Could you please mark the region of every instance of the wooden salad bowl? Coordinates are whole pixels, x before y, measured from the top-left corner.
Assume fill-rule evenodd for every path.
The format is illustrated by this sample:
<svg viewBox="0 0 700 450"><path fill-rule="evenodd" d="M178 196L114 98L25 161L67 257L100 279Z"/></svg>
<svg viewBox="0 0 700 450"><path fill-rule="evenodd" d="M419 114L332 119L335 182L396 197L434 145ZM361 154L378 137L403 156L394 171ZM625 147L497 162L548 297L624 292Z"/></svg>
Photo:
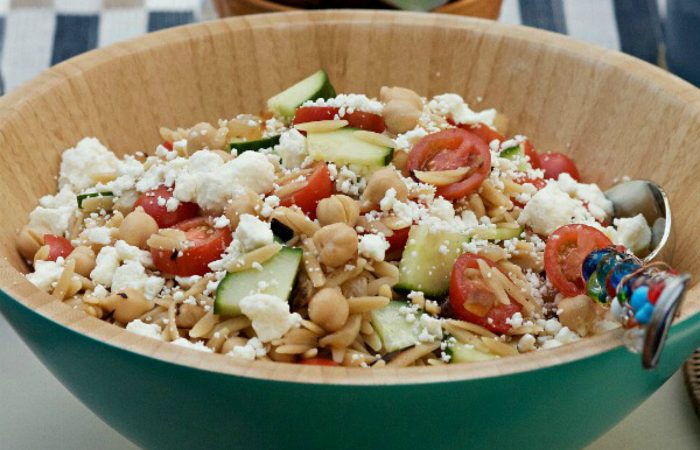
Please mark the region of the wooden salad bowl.
<svg viewBox="0 0 700 450"><path fill-rule="evenodd" d="M276 12L283 12L298 11L298 8L270 0L215 0L214 5L218 13L222 17L250 14ZM436 8L433 12L485 18L494 20L499 17L502 0L458 0Z"/></svg>
<svg viewBox="0 0 700 450"><path fill-rule="evenodd" d="M159 141L158 126L187 125L260 109L269 96L320 68L326 69L338 91L377 94L382 85L407 86L424 95L455 91L480 108L495 107L509 115L512 130L529 135L538 149L565 152L574 157L585 179L607 186L620 175L653 179L665 188L672 199L676 237L672 265L700 278L700 251L696 235L700 216L697 171L700 166L700 91L660 69L624 55L542 31L453 16L390 12L318 11L233 18L172 29L95 51L60 64L0 100L0 191L6 210L0 223L0 310L45 365L83 402L110 425L143 448L383 448L513 448L581 448L613 426L663 384L700 343L700 286L692 286L656 371L641 370L640 357L623 348L620 330L555 349L474 364L375 370L240 361L224 355L205 354L133 334L71 308L35 288L23 276L28 268L15 249L15 236L42 195L55 192L60 153L85 136L95 136L119 154L154 148Z"/></svg>

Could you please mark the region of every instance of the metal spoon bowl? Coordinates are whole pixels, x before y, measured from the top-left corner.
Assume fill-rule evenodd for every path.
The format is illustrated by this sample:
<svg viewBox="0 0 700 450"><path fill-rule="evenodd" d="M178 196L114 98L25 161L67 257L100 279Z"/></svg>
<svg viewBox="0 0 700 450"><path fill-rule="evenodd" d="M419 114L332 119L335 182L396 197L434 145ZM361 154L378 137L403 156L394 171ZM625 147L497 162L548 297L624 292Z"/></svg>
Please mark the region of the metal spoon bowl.
<svg viewBox="0 0 700 450"><path fill-rule="evenodd" d="M652 231L652 237L648 252L642 259L646 262L662 259L669 254L671 247L670 243L672 239L672 217L669 199L666 193L658 184L648 180L631 180L622 182L605 191L605 195L613 204L614 209L613 218L623 218L634 217L641 213L645 218Z"/></svg>

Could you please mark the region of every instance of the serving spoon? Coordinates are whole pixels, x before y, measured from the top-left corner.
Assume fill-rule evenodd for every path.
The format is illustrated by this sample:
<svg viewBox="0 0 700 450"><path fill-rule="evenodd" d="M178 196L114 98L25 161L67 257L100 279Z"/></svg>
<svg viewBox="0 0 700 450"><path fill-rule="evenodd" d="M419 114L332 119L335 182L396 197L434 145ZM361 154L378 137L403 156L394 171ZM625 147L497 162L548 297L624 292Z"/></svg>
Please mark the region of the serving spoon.
<svg viewBox="0 0 700 450"><path fill-rule="evenodd" d="M613 204L613 218L621 218L634 217L641 213L651 227L652 235L649 252L643 259L646 264L656 260L664 260L663 256L669 254L673 246L669 243L672 239L672 218L670 204L667 194L658 184L647 180L632 180L619 183L606 191L605 195ZM690 278L689 274L683 274L669 279L661 295L658 299L653 313L642 338L638 341L641 347L634 344L628 345L632 350L641 351L643 368L652 369L657 366L672 322L684 298Z"/></svg>
<svg viewBox="0 0 700 450"><path fill-rule="evenodd" d="M658 184L647 180L630 180L619 183L607 190L604 194L613 204L613 218L627 218L634 217L641 213L646 220L652 231L651 241L646 255L642 258L645 263L654 260L661 260L663 255L667 254L671 246L672 219L670 203L667 194Z"/></svg>

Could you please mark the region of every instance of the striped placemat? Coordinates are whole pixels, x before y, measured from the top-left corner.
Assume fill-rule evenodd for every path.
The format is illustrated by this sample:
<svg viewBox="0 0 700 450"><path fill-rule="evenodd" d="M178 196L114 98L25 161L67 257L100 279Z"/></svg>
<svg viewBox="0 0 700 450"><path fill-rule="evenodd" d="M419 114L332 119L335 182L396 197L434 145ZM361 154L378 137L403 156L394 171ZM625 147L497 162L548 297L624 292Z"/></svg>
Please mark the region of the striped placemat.
<svg viewBox="0 0 700 450"><path fill-rule="evenodd" d="M210 0L0 0L0 93L11 89L37 75L51 65L91 49L164 28L216 17ZM648 61L656 63L663 38L662 26L666 0L504 0L501 19L504 23L523 24L566 34L608 48L621 50Z"/></svg>

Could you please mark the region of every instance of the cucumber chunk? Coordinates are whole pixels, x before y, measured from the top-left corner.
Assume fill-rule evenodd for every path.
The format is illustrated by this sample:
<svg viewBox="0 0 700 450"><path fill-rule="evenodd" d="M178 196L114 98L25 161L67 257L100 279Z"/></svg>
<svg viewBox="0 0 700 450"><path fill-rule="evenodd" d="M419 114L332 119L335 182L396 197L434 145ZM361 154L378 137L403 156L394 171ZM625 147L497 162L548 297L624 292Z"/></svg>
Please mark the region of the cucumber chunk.
<svg viewBox="0 0 700 450"><path fill-rule="evenodd" d="M77 200L78 208L85 212L94 212L103 209L108 210L112 210L114 196L112 192L108 191L104 191L102 192L85 193L77 196Z"/></svg>
<svg viewBox="0 0 700 450"><path fill-rule="evenodd" d="M229 151L236 150L239 154L246 151L254 151L266 148L271 148L279 144L280 138L279 134L274 136L266 137L256 140L250 141L246 141L230 142L228 148Z"/></svg>
<svg viewBox="0 0 700 450"><path fill-rule="evenodd" d="M365 141L353 135L357 130L353 128L345 128L328 132L307 134L307 147L309 154L313 159L331 162L341 165L355 164L360 166L375 167L385 166L391 162L393 154L393 149Z"/></svg>
<svg viewBox="0 0 700 450"><path fill-rule="evenodd" d="M448 345L445 352L451 356L450 363L468 363L487 360L496 359L498 356L481 352L477 350L471 345L456 342L451 345Z"/></svg>
<svg viewBox="0 0 700 450"><path fill-rule="evenodd" d="M410 228L408 240L401 259L399 268L400 272L400 278L395 288L406 291L410 290L421 291L428 297L437 298L444 297L449 289L452 268L456 259L463 253L462 245L468 242L469 238L458 233L445 231L432 232L428 225L415 225Z"/></svg>
<svg viewBox="0 0 700 450"><path fill-rule="evenodd" d="M525 156L523 145L519 144L512 147L507 148L502 150L499 155L500 157L512 160L517 156Z"/></svg>
<svg viewBox="0 0 700 450"><path fill-rule="evenodd" d="M381 340L384 348L388 353L412 346L420 342L418 338L420 331L415 322L410 322L406 320L406 315L400 312L400 308L408 306L408 303L399 301L392 301L384 307L371 311L370 316L371 323ZM420 315L420 310L416 315Z"/></svg>
<svg viewBox="0 0 700 450"><path fill-rule="evenodd" d="M288 88L282 92L270 98L267 102L268 108L276 114L288 119L292 119L297 108L305 102L309 100L315 100L321 98L326 99L335 97L336 93L328 78L327 73L323 70L319 70L305 79Z"/></svg>
<svg viewBox="0 0 700 450"><path fill-rule="evenodd" d="M523 231L524 231L522 227L514 228L498 227L494 228L477 229L470 235L474 238L486 240L500 241L507 240L519 237Z"/></svg>
<svg viewBox="0 0 700 450"><path fill-rule="evenodd" d="M302 250L297 248L283 247L277 254L262 264L262 270L253 269L227 274L217 287L214 309L214 314L229 316L236 316L241 314L239 303L246 296L258 293L263 293L277 296L288 301L293 289L302 257Z"/></svg>

